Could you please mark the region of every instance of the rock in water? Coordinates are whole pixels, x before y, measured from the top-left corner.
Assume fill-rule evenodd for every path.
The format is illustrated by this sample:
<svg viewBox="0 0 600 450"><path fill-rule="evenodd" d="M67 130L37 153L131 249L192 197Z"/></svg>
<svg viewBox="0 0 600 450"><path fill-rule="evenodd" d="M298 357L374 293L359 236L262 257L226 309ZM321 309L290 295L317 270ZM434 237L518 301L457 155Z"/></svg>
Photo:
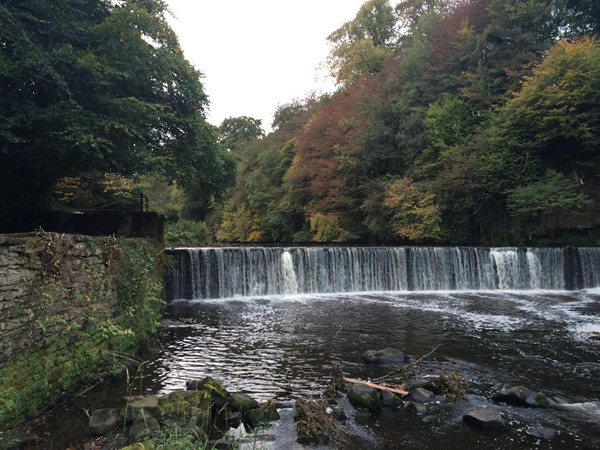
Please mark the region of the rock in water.
<svg viewBox="0 0 600 450"><path fill-rule="evenodd" d="M230 405L233 410L241 412L247 411L255 409L259 406L257 401L248 395L240 392L236 392L231 394L230 399Z"/></svg>
<svg viewBox="0 0 600 450"><path fill-rule="evenodd" d="M426 405L422 404L423 403L408 402L406 405L406 409L414 414L419 415L423 415L427 414L428 411Z"/></svg>
<svg viewBox="0 0 600 450"><path fill-rule="evenodd" d="M381 393L382 401L382 405L385 407L395 409L399 408L402 404L402 399L397 395L388 391L382 391Z"/></svg>
<svg viewBox="0 0 600 450"><path fill-rule="evenodd" d="M253 428L257 427L259 424L264 423L272 422L281 419L278 412L274 405L268 405L263 407L255 409L250 410L243 414L244 420Z"/></svg>
<svg viewBox="0 0 600 450"><path fill-rule="evenodd" d="M553 402L543 394L532 390L524 386L514 386L507 390L504 390L492 396L492 399L497 402L503 402L512 405L518 406L541 407L546 407L551 406Z"/></svg>
<svg viewBox="0 0 600 450"><path fill-rule="evenodd" d="M420 387L418 387L410 391L410 392L406 398L406 400L411 401L417 403L426 403L430 402L434 400L435 394L430 391Z"/></svg>
<svg viewBox="0 0 600 450"><path fill-rule="evenodd" d="M210 393L212 402L219 407L222 407L229 402L229 394L221 383L211 377L206 377L200 380L191 380L186 382L186 386L187 390L196 391L206 391Z"/></svg>
<svg viewBox="0 0 600 450"><path fill-rule="evenodd" d="M391 348L386 348L381 350L369 350L364 353L361 357L362 361L367 364L378 365L400 365L404 363L405 358L404 353L397 349Z"/></svg>
<svg viewBox="0 0 600 450"><path fill-rule="evenodd" d="M507 429L499 411L494 408L480 408L475 410L474 410L463 416L464 422L472 426L486 430L503 431Z"/></svg>
<svg viewBox="0 0 600 450"><path fill-rule="evenodd" d="M371 412L376 412L380 410L382 405L379 393L376 389L364 384L356 383L357 384L352 384L348 392L348 398L351 404L356 408L363 408L367 409Z"/></svg>
<svg viewBox="0 0 600 450"><path fill-rule="evenodd" d="M556 429L545 427L540 427L542 428L537 428L529 429L525 432L528 434L535 437L542 439L550 440L555 438L557 434L558 433Z"/></svg>

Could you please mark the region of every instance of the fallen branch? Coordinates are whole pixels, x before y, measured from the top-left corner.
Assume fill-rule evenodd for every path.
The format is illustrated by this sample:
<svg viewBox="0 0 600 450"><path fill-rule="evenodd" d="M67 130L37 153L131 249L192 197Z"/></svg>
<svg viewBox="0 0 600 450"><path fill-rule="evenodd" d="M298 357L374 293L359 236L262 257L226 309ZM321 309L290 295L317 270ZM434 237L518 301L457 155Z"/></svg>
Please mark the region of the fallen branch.
<svg viewBox="0 0 600 450"><path fill-rule="evenodd" d="M343 377L342 380L349 383L359 384L363 384L370 387L380 390L391 392L400 395L407 395L408 391L403 390L381 385L366 381L359 380L351 378Z"/></svg>

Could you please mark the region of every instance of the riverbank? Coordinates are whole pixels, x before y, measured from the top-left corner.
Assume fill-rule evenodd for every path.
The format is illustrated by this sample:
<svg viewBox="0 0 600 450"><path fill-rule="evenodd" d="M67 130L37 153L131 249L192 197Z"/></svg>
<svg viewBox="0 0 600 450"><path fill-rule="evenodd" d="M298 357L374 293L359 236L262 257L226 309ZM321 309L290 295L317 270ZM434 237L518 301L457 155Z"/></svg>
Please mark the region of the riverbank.
<svg viewBox="0 0 600 450"><path fill-rule="evenodd" d="M23 421L36 415L50 403L86 384L90 384L110 374L125 371L125 360L149 342L157 329L165 307L163 291L162 250L153 241L140 239L97 238L40 232L35 234L0 235L0 302L2 317L0 325L0 430L6 430Z"/></svg>

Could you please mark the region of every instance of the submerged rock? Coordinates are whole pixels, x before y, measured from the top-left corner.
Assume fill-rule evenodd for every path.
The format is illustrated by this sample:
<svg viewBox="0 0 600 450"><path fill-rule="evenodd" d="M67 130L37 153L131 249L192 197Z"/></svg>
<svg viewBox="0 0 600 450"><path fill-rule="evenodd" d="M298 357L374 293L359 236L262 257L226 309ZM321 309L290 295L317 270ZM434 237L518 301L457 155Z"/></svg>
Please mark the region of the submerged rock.
<svg viewBox="0 0 600 450"><path fill-rule="evenodd" d="M400 365L404 363L405 359L404 353L400 350L389 347L381 350L369 350L364 353L361 357L362 361L367 364L376 365Z"/></svg>
<svg viewBox="0 0 600 450"><path fill-rule="evenodd" d="M538 428L534 428L526 430L527 434L537 438L543 439L550 440L555 438L558 432L557 430L552 428L546 427L542 427Z"/></svg>
<svg viewBox="0 0 600 450"><path fill-rule="evenodd" d="M566 404L554 405L558 408L577 412L593 416L600 417L600 402L586 402L584 403L578 403Z"/></svg>
<svg viewBox="0 0 600 450"><path fill-rule="evenodd" d="M524 386L514 386L509 389L504 390L492 396L492 399L497 402L503 402L511 405L520 406L538 407L543 408L551 406L555 403L543 394L532 390Z"/></svg>
<svg viewBox="0 0 600 450"><path fill-rule="evenodd" d="M507 429L499 411L494 408L480 408L475 410L474 410L463 416L463 421L469 425L486 430L503 431Z"/></svg>
<svg viewBox="0 0 600 450"><path fill-rule="evenodd" d="M414 414L419 415L423 415L427 414L428 411L427 406L421 403L413 402L408 402L406 405L406 409Z"/></svg>
<svg viewBox="0 0 600 450"><path fill-rule="evenodd" d="M348 392L348 399L355 408L364 408L372 412L376 412L380 410L382 405L378 390L372 387L359 383L352 384Z"/></svg>
<svg viewBox="0 0 600 450"><path fill-rule="evenodd" d="M371 412L366 408L357 408L357 409L354 415L354 418L357 423L364 426L368 425L368 422L371 417Z"/></svg>
<svg viewBox="0 0 600 450"><path fill-rule="evenodd" d="M430 402L434 400L435 394L429 390L419 387L417 387L409 392L406 398L406 400L417 403L426 403Z"/></svg>

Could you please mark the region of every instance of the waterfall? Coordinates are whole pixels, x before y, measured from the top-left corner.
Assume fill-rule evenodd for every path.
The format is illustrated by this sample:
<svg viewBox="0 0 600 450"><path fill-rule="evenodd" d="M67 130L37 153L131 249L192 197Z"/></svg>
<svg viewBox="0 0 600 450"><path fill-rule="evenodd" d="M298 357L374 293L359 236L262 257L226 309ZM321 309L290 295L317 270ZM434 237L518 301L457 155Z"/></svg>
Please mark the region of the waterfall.
<svg viewBox="0 0 600 450"><path fill-rule="evenodd" d="M284 282L284 286L283 293L288 294L298 294L298 285L294 268L293 263L292 257L289 251L285 250L282 254L282 262Z"/></svg>
<svg viewBox="0 0 600 450"><path fill-rule="evenodd" d="M579 248L578 251L582 269L583 288L600 287L600 252L598 248Z"/></svg>
<svg viewBox="0 0 600 450"><path fill-rule="evenodd" d="M431 247L299 247L285 248L253 247L249 248L184 248L168 250L175 262L167 278L168 299L205 299L294 294L388 291L490 290L524 290L539 289L558 290L600 287L600 248L515 248Z"/></svg>

